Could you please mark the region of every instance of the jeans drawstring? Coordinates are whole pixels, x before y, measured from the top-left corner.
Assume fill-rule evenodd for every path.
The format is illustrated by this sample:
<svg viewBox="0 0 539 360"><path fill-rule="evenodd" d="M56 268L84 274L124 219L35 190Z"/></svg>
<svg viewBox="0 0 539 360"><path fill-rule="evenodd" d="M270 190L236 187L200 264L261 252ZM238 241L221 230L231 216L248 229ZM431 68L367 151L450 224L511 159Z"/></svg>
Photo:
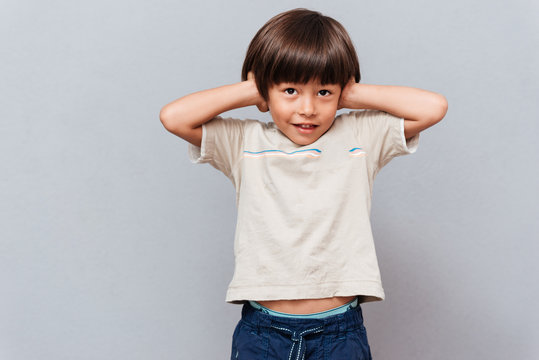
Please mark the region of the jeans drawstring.
<svg viewBox="0 0 539 360"><path fill-rule="evenodd" d="M289 354L288 360L292 360L292 357L297 343L297 347L295 360L304 360L305 356L306 348L306 342L304 336L311 334L323 332L323 326L321 326L314 328L302 331L298 333L297 331L293 331L289 329L272 325L272 329L273 328L291 335L292 345Z"/></svg>

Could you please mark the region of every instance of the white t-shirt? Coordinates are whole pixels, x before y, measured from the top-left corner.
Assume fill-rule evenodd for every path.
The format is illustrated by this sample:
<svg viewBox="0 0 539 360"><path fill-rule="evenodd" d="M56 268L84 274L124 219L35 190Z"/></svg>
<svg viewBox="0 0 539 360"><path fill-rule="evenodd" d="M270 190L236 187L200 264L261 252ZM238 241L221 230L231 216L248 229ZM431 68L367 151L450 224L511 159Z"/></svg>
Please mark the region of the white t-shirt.
<svg viewBox="0 0 539 360"><path fill-rule="evenodd" d="M239 304L247 300L261 301L267 300L323 298L338 296L361 296L361 302L385 299L383 291L370 222L371 199L374 179L378 171L394 157L415 152L419 142L419 134L407 141L404 136L404 120L387 113L376 110L360 110L337 116L330 129L315 142L304 146L295 144L282 133L273 122L266 123L255 120L224 119L217 117L204 125L201 147L189 145L190 161L197 163L209 163L230 178L236 189L238 215L234 242L235 270L226 295L226 302Z"/></svg>

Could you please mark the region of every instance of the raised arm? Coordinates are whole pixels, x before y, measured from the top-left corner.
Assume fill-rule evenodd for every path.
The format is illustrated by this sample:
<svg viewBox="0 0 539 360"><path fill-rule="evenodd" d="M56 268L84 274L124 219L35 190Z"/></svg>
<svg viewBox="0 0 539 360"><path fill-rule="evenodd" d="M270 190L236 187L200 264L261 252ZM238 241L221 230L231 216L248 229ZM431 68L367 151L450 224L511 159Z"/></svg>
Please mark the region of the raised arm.
<svg viewBox="0 0 539 360"><path fill-rule="evenodd" d="M237 108L253 105L257 105L261 111L267 111L265 103L259 94L252 76L249 80L193 93L178 99L164 106L160 112L160 119L164 127L170 132L197 146L201 146L202 134L202 125L222 113Z"/></svg>
<svg viewBox="0 0 539 360"><path fill-rule="evenodd" d="M350 81L342 91L339 108L362 109L377 109L405 119L404 122L404 132L407 139L412 137L423 130L439 122L445 115L447 111L448 105L446 98L440 94L416 88L400 86L363 84Z"/></svg>

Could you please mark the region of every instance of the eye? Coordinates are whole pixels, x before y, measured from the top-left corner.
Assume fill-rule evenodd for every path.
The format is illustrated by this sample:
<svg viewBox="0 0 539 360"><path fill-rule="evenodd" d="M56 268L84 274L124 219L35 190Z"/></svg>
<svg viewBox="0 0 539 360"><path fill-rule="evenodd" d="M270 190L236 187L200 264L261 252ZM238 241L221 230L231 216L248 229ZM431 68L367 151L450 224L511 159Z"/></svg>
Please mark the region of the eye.
<svg viewBox="0 0 539 360"><path fill-rule="evenodd" d="M296 90L293 88L287 88L286 90L285 88L285 93L289 95L293 95L296 94Z"/></svg>
<svg viewBox="0 0 539 360"><path fill-rule="evenodd" d="M319 93L318 91L319 95L323 96L327 96L331 94L332 93L328 90L322 89L324 90L320 90Z"/></svg>

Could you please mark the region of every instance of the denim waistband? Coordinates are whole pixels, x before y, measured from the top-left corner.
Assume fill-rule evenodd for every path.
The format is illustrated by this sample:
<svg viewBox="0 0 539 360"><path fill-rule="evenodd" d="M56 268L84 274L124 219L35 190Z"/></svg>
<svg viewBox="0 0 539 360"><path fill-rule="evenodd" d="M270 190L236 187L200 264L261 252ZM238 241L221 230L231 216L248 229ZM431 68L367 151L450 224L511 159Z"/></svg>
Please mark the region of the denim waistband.
<svg viewBox="0 0 539 360"><path fill-rule="evenodd" d="M304 356L306 350L306 346L304 337L308 335L320 333L341 336L350 331L355 330L363 326L363 318L360 304L352 308L350 303L345 305L346 311L341 313L320 318L309 318L287 317L275 316L256 309L248 302L243 305L242 312L242 321L247 323L258 333L269 330L280 332L290 338L291 342L291 346L288 358L291 359L301 360Z"/></svg>
<svg viewBox="0 0 539 360"><path fill-rule="evenodd" d="M304 330L315 327L322 326L327 333L337 333L357 329L358 326L363 324L363 318L360 304L353 308L348 309L348 311L342 313L321 318L308 318L286 317L274 316L263 312L255 308L248 303L244 303L242 310L242 320L254 327L259 327L270 328L276 326L293 326Z"/></svg>
<svg viewBox="0 0 539 360"><path fill-rule="evenodd" d="M249 301L250 305L255 308L265 313L270 315L283 317L290 318L305 318L303 319L312 318L323 318L334 315L340 314L345 312L352 308L355 308L358 304L358 298L356 297L355 299L347 303L336 308L320 312L308 314L292 314L275 311L263 306L257 302L253 301Z"/></svg>

